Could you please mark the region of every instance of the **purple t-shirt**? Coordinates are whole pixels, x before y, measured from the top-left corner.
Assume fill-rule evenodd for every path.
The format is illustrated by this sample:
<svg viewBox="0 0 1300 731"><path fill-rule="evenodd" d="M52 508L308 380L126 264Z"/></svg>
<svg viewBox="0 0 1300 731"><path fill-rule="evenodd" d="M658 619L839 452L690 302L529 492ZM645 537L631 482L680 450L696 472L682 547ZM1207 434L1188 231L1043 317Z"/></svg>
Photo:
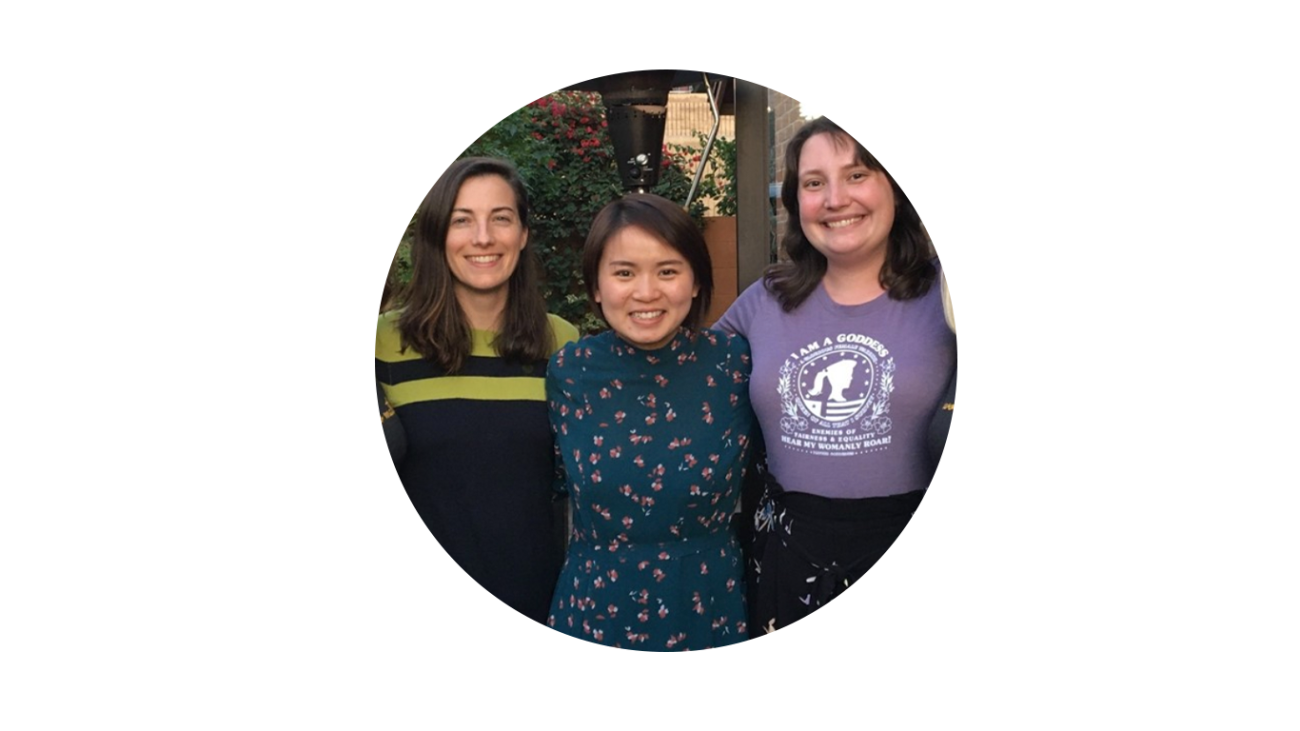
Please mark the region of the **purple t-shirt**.
<svg viewBox="0 0 1300 731"><path fill-rule="evenodd" d="M821 284L795 311L786 314L761 280L745 290L714 327L746 336L752 348L751 400L767 443L769 469L786 490L837 498L856 498L899 494L928 487L932 475L927 454L927 432L956 362L955 336L945 322L938 280L923 297L905 301L891 300L886 293L859 306L834 303Z"/></svg>

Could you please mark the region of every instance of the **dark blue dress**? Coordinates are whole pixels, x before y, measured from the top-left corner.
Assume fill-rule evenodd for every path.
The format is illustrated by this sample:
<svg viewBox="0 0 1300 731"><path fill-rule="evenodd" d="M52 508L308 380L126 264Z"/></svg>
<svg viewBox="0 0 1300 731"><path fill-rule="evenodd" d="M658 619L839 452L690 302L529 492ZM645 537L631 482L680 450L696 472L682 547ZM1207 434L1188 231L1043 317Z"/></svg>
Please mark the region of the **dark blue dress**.
<svg viewBox="0 0 1300 731"><path fill-rule="evenodd" d="M611 646L654 651L702 649L740 642L747 638L741 552L730 520L736 507L753 421L748 392L750 353L743 337L708 330L678 333L666 347L645 351L626 343L611 331L568 344L552 358L547 375L547 400L575 516L571 541L547 623L566 634Z"/></svg>

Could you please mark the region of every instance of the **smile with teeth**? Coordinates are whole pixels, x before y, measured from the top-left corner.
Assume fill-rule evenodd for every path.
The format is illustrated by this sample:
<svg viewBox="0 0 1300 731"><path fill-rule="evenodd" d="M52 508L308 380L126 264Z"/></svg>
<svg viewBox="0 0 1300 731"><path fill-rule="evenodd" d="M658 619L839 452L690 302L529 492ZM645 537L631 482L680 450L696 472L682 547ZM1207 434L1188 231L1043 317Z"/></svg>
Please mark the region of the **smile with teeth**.
<svg viewBox="0 0 1300 731"><path fill-rule="evenodd" d="M825 222L824 225L830 228L842 228L856 223L862 219L862 216L857 216L852 218L834 221Z"/></svg>
<svg viewBox="0 0 1300 731"><path fill-rule="evenodd" d="M665 310L655 310L653 311L641 311L633 312L629 315L632 319L647 320L654 319L664 314Z"/></svg>
<svg viewBox="0 0 1300 731"><path fill-rule="evenodd" d="M492 255L486 255L470 256L466 257L471 263L482 264L488 264L496 261L502 257L498 254L494 254Z"/></svg>

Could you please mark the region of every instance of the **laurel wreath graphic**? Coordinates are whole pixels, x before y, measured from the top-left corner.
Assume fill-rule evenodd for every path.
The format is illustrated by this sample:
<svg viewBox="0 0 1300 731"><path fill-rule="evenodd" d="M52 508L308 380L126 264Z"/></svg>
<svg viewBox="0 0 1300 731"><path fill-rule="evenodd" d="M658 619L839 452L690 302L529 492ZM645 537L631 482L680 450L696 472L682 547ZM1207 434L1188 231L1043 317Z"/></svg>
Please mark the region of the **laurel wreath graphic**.
<svg viewBox="0 0 1300 731"><path fill-rule="evenodd" d="M808 427L808 420L800 415L796 403L794 390L792 386L792 376L795 370L794 364L787 360L783 364L779 370L778 388L777 389L782 401L782 410L785 415L781 419L780 424L783 431L789 434L805 431Z"/></svg>
<svg viewBox="0 0 1300 731"><path fill-rule="evenodd" d="M870 425L875 434L882 435L888 432L892 427L892 421L887 415L889 411L889 396L894 389L893 378L895 367L894 359L890 356L881 367L882 375L880 381L880 397L874 400L872 404L872 411Z"/></svg>

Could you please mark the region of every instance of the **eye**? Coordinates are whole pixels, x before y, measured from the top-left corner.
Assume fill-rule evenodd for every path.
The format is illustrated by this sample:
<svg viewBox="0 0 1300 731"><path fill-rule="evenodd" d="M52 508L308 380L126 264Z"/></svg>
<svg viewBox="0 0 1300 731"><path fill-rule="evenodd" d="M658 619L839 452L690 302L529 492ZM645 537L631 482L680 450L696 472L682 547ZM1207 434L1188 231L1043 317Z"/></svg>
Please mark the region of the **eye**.
<svg viewBox="0 0 1300 731"><path fill-rule="evenodd" d="M659 275L665 278L670 278L676 276L679 272L679 270L674 268L669 267L660 270Z"/></svg>
<svg viewBox="0 0 1300 731"><path fill-rule="evenodd" d="M507 214L499 214L493 219L498 223L506 225L512 224L514 220L513 217Z"/></svg>
<svg viewBox="0 0 1300 731"><path fill-rule="evenodd" d="M617 269L612 272L612 276L619 279L624 279L631 278L632 274L631 270L625 269Z"/></svg>
<svg viewBox="0 0 1300 731"><path fill-rule="evenodd" d="M808 190L814 189L820 186L821 182L822 181L814 179L805 180L802 184L801 188Z"/></svg>
<svg viewBox="0 0 1300 731"><path fill-rule="evenodd" d="M454 216L451 221L452 225L463 225L469 222L468 217L464 216Z"/></svg>

